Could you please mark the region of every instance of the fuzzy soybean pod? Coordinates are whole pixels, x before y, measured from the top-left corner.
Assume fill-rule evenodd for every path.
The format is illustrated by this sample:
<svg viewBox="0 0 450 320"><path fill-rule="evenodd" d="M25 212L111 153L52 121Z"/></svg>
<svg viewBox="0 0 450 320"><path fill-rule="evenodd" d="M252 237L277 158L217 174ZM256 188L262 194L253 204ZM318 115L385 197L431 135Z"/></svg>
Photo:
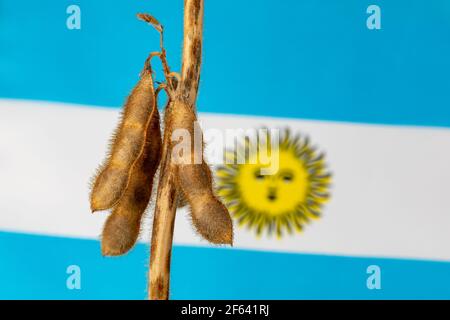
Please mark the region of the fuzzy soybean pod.
<svg viewBox="0 0 450 320"><path fill-rule="evenodd" d="M156 105L149 119L146 132L144 148L131 172L129 182L123 195L116 206L114 208L112 213L108 218L104 226L102 237L102 254L105 256L115 256L127 253L134 245L138 238L141 227L141 220L151 199L153 186L154 177L159 165L161 156L162 143L160 127L160 117Z"/></svg>
<svg viewBox="0 0 450 320"><path fill-rule="evenodd" d="M94 180L91 193L90 204L92 212L109 209L116 205L126 189L128 183L131 170L135 164L144 146L146 126L155 102L155 94L153 86L152 72L150 68L146 68L142 74L139 81L132 91L126 102L121 120L112 140L109 155L104 163L100 168L97 175Z"/></svg>
<svg viewBox="0 0 450 320"><path fill-rule="evenodd" d="M232 244L233 238L233 227L231 219L227 209L219 200L213 192L212 179L210 168L203 159L198 160L192 151L178 157L178 155L172 156L172 158L178 158L175 164L176 168L176 177L177 183L190 207L191 211L192 222L196 230L207 240L212 243L219 244ZM171 125L175 133L179 128L189 133L191 142L195 139L194 134L194 127L196 124L196 116L193 108L182 102L176 101L173 109L174 111Z"/></svg>

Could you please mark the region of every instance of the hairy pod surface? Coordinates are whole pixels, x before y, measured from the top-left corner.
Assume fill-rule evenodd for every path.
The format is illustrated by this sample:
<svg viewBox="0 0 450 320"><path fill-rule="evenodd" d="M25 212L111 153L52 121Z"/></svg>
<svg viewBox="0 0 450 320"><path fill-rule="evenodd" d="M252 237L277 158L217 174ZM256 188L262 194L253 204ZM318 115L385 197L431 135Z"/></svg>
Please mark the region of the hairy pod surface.
<svg viewBox="0 0 450 320"><path fill-rule="evenodd" d="M202 159L201 163L195 163L196 158L193 151L181 157L187 157L176 165L176 170L177 184L181 189L183 194L191 209L192 221L195 228L205 239L212 243L219 244L232 244L233 238L233 224L227 209L214 194L212 183L212 177L210 169L206 162ZM171 125L173 130L183 129L189 132L192 144L194 139L194 127L196 122L196 118L194 110L186 104L181 102L175 102L174 111Z"/></svg>
<svg viewBox="0 0 450 320"><path fill-rule="evenodd" d="M124 193L128 183L131 170L137 161L139 155L144 148L146 127L151 113L155 104L155 97L151 70L146 70L126 101L122 117L112 141L109 154L105 162L101 167L98 174L94 180L91 195L90 203L92 212L109 209L115 206Z"/></svg>
<svg viewBox="0 0 450 320"><path fill-rule="evenodd" d="M188 205L188 203L185 196L184 196L183 192L179 187L177 195L177 208L182 208Z"/></svg>
<svg viewBox="0 0 450 320"><path fill-rule="evenodd" d="M144 148L131 172L129 182L123 195L113 210L112 214L108 218L103 229L102 242L102 254L106 256L115 256L127 253L135 244L138 238L141 227L141 221L152 195L153 183L154 177L159 165L161 157L162 143L160 127L160 118L158 110L155 106L148 122Z"/></svg>

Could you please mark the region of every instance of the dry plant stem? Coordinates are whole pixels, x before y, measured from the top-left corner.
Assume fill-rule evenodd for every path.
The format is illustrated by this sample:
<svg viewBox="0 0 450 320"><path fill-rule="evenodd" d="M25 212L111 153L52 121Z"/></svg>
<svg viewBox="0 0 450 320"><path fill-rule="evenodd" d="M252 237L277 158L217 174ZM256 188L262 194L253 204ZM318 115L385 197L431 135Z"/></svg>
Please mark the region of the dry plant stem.
<svg viewBox="0 0 450 320"><path fill-rule="evenodd" d="M175 181L175 171L170 159L171 151L170 143L172 131L170 127L170 116L177 111L172 109L175 104L169 103L165 113L165 128L160 176L152 233L149 283L149 298L155 300L169 299L170 263L175 215L177 204L177 193ZM195 106L200 75L203 19L203 8L204 0L185 0L184 5L185 12L184 17L184 37L182 71L181 80L176 93L177 99L182 99L191 106Z"/></svg>
<svg viewBox="0 0 450 320"><path fill-rule="evenodd" d="M140 13L136 15L139 19L148 23L154 27L158 31L160 35L160 48L161 52L153 53L158 56L161 60L163 68L164 74L168 83L170 89L173 91L175 90L175 83L173 82L173 78L177 78L176 74L171 72L168 64L167 59L166 51L164 47L164 27L160 24L158 20L149 14L144 13Z"/></svg>
<svg viewBox="0 0 450 320"><path fill-rule="evenodd" d="M188 105L194 107L198 92L200 77L200 73L202 53L203 18L204 4L204 0L185 0L184 25L184 36L182 68L181 77L181 83L178 91L179 95L179 99Z"/></svg>

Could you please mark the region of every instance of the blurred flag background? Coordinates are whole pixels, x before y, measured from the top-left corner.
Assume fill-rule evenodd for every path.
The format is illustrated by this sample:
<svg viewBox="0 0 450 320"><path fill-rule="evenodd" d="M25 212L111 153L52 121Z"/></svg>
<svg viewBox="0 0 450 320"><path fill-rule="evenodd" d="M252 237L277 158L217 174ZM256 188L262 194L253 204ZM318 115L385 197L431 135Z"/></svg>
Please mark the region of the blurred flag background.
<svg viewBox="0 0 450 320"><path fill-rule="evenodd" d="M332 174L331 199L323 208L321 218L306 225L303 232L274 237L264 234L258 238L252 228L236 226L234 248L213 247L193 232L186 210L179 210L175 227L171 299L335 299L450 298L450 186L450 3L446 0L346 1L314 0L206 1L203 62L198 109L203 129L287 128L308 137L325 156L327 167ZM134 85L148 53L159 49L159 34L135 18L137 12L150 12L166 27L165 39L171 67L180 70L183 14L181 0L125 1L88 0L60 1L26 1L0 0L0 299L143 299L146 295L151 209L148 213L141 243L127 257L102 258L98 239L107 213L90 214L88 197L90 178L103 158L126 96ZM381 9L381 30L367 28L367 8L374 3ZM81 269L81 290L67 289L68 267L74 265ZM66 25L71 4L81 8L81 28L71 30ZM371 266L377 266L381 272L381 290L368 289Z"/></svg>

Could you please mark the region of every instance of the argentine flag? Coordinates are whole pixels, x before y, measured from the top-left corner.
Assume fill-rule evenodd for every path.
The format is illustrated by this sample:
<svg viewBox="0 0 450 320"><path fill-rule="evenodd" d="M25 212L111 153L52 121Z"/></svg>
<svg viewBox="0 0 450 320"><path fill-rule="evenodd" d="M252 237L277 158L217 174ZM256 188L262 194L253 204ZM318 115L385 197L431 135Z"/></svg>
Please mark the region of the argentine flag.
<svg viewBox="0 0 450 320"><path fill-rule="evenodd" d="M194 231L186 207L177 211L171 266L171 299L450 299L450 2L446 0L351 0L205 1L203 64L197 108L202 129L225 137L227 132L263 128L280 129L288 155L279 162L287 171L265 189L257 182L265 177L242 178L245 168L218 163L214 160L226 146L219 137L206 143L217 189L231 212L235 230L233 247L216 247L203 240ZM99 237L108 212L91 214L89 206L90 179L107 152L109 138L117 124L123 103L137 80L148 53L159 50L158 34L134 17L139 12L151 12L164 26L169 63L174 71L181 69L183 0L128 1L85 0L39 1L0 0L0 299L145 299L146 295L153 205L147 212L138 245L128 255L115 258L101 257ZM309 162L288 152L295 142L313 155ZM155 63L154 69L161 75L161 65Z"/></svg>

